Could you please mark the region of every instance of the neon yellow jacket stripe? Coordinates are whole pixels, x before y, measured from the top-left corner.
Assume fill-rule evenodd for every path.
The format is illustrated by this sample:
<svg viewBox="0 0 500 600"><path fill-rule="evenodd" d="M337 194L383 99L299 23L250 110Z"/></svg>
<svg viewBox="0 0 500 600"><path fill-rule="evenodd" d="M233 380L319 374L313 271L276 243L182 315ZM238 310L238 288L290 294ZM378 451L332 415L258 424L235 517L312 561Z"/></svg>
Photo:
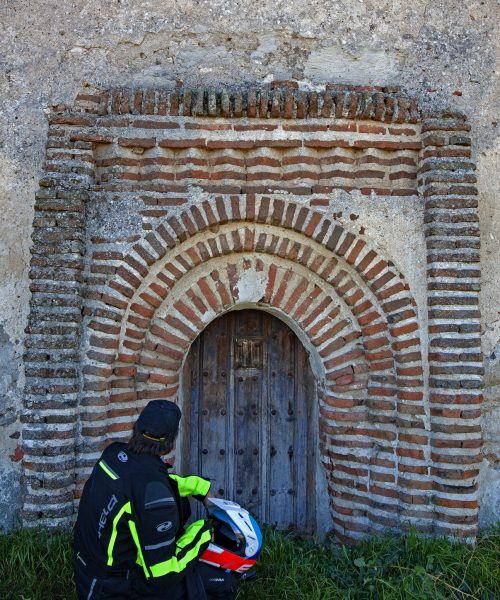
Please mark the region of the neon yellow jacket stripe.
<svg viewBox="0 0 500 600"><path fill-rule="evenodd" d="M114 546L116 541L118 524L120 520L124 513L130 514L132 513L131 504L130 502L126 502L122 507L116 515L113 521L112 531L109 543L107 552L108 556L107 565L112 567L113 563L113 554Z"/></svg>
<svg viewBox="0 0 500 600"><path fill-rule="evenodd" d="M169 477L176 481L178 486L178 490L181 497L194 496L206 496L210 488L211 482L201 477L193 476L182 477L174 474L170 474Z"/></svg>
<svg viewBox="0 0 500 600"><path fill-rule="evenodd" d="M135 544L137 548L137 554L138 552L136 563L142 567L147 580L150 576L150 575L145 563L136 527L135 522L129 519L128 523L131 534Z"/></svg>
<svg viewBox="0 0 500 600"><path fill-rule="evenodd" d="M108 546L107 555L108 553L107 565L112 567L114 560L113 554L115 543L116 543L118 523L124 514L132 514L131 502L127 502L121 508L113 520L112 532ZM145 564L139 539L137 532L136 526L133 520L129 519L128 522L129 529L137 549L137 564L143 568L146 578L149 578L149 573Z"/></svg>
<svg viewBox="0 0 500 600"><path fill-rule="evenodd" d="M119 477L109 466L105 461L101 460L98 464L102 469L111 479L115 480L119 479Z"/></svg>
<svg viewBox="0 0 500 600"><path fill-rule="evenodd" d="M167 560L156 564L149 568L153 577L160 577L172 573L179 573L183 571L191 561L195 560L199 556L200 552L201 546L211 541L211 532L207 530L205 521L199 520L191 524L186 530L185 534L178 540L176 552L174 556Z"/></svg>

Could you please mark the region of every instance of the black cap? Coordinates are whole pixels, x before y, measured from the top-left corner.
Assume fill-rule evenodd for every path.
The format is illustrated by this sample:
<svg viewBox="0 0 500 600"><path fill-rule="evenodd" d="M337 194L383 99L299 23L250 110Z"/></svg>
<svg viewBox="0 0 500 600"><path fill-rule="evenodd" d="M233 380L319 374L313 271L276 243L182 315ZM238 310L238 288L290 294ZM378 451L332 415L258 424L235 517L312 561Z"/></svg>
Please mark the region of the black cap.
<svg viewBox="0 0 500 600"><path fill-rule="evenodd" d="M165 400L153 400L146 405L139 417L137 421L137 427L140 433L146 433L151 434L159 439L167 436L176 435L178 431L179 422L181 417L181 412L179 408L175 403Z"/></svg>

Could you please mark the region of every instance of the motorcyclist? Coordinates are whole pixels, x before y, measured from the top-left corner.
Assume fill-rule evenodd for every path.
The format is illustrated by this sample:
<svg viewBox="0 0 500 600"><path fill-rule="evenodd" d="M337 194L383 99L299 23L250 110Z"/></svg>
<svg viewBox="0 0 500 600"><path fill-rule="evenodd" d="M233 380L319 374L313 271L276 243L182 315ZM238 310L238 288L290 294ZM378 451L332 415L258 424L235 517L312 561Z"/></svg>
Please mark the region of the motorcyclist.
<svg viewBox="0 0 500 600"><path fill-rule="evenodd" d="M171 453L177 436L181 412L175 403L164 400L156 400L148 403L135 424L132 436L128 443L112 443L104 451L95 465L82 493L74 535L74 568L77 591L79 600L113 599L118 600L146 599L153 600L231 600L236 596L232 577L197 560L211 541L211 527L207 521L201 519L186 525L191 514L189 496L205 502L210 490L210 481L198 476L183 477L169 473L170 465L164 463L160 457Z"/></svg>

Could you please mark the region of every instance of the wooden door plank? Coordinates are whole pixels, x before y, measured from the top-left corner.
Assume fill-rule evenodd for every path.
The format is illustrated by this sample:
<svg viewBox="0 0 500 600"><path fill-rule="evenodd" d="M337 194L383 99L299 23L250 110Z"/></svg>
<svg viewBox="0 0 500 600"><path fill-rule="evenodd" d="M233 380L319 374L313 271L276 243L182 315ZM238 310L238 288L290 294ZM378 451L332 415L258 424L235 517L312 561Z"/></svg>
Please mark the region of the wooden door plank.
<svg viewBox="0 0 500 600"><path fill-rule="evenodd" d="M313 429L313 400L315 396L315 383L311 370L307 353L298 339L296 337L297 351L295 357L295 371L297 375L295 389L297 415L295 440L297 451L296 473L297 481L297 489L296 500L297 504L296 521L297 527L304 531L312 531L315 502L315 454L314 450L315 440L312 435Z"/></svg>
<svg viewBox="0 0 500 600"><path fill-rule="evenodd" d="M227 497L229 492L230 477L227 460L232 450L230 431L228 403L228 383L230 372L229 355L228 348L229 340L227 319L218 319L202 334L200 386L200 416L197 435L199 442L198 446L201 462L200 474L212 480L212 492L218 497Z"/></svg>
<svg viewBox="0 0 500 600"><path fill-rule="evenodd" d="M280 528L287 528L295 523L296 463L295 432L296 412L294 356L295 352L294 335L289 328L275 317L270 322L268 341L268 372L269 402L268 407L270 451L269 462L269 506L268 521Z"/></svg>
<svg viewBox="0 0 500 600"><path fill-rule="evenodd" d="M265 491L262 478L262 449L265 442L262 435L262 390L263 368L263 313L256 311L239 311L234 313L234 363L233 376L234 402L235 466L234 480L235 486L235 500L247 509L259 520L265 520L264 505Z"/></svg>
<svg viewBox="0 0 500 600"><path fill-rule="evenodd" d="M183 404L182 416L180 424L182 433L182 473L198 473L200 469L199 452L193 452L194 446L198 451L198 435L197 435L199 415L199 405L200 391L199 386L200 364L200 358L199 353L201 340L199 336L192 344L183 371L183 383L182 387L184 399Z"/></svg>

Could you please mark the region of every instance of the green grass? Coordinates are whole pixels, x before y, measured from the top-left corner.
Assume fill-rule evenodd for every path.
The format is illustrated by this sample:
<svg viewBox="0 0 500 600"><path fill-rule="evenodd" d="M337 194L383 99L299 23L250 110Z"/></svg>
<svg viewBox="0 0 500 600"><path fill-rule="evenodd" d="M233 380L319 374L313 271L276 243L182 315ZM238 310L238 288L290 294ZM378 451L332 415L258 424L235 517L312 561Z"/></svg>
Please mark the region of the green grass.
<svg viewBox="0 0 500 600"><path fill-rule="evenodd" d="M389 600L422 600L461 599L500 600L500 526L489 533L481 536L476 546L454 543L442 538L423 538L412 532L404 539L377 538L364 542L353 548L326 543L320 546L271 531L266 531L266 543L259 566L259 579L242 587L237 600L253 600L257 598L288 600L380 599Z"/></svg>
<svg viewBox="0 0 500 600"><path fill-rule="evenodd" d="M51 535L42 530L35 530L23 529L8 535L0 536L0 600L57 600L76 599L76 594L73 590L71 555L71 548L68 536L63 534Z"/></svg>
<svg viewBox="0 0 500 600"><path fill-rule="evenodd" d="M331 600L340 599L428 600L455 599L500 600L500 525L495 529L482 535L475 546L453 543L444 539L425 539L412 532L404 539L379 538L364 542L353 548L339 546L329 542L320 545L266 528L264 549L258 564L258 579L242 584L238 594L238 600L274 599L278 600ZM72 581L70 541L66 534L48 535L45 531L20 530L12 534L0 536L0 600L72 600L76 598Z"/></svg>

